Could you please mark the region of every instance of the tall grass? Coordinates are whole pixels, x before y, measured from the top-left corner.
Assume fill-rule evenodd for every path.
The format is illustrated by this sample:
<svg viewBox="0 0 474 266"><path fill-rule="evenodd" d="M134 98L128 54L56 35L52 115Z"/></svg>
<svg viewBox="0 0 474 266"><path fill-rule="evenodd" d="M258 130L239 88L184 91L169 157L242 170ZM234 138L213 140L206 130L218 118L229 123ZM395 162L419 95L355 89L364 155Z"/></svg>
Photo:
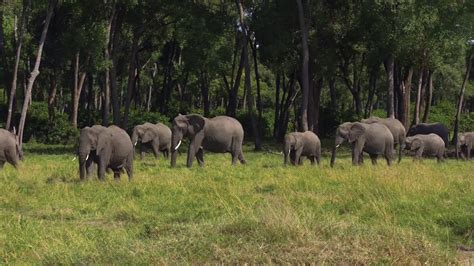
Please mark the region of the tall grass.
<svg viewBox="0 0 474 266"><path fill-rule="evenodd" d="M55 264L60 263L118 263L122 264L227 262L288 263L308 262L331 263L391 263L402 264L417 263L440 264L459 261L458 247L472 247L474 230L474 163L464 161L450 161L440 164L430 158L416 164L409 158L388 168L382 160L376 167L366 162L362 167L352 167L347 155L339 157L334 168L330 169L327 155L319 167L311 167L308 162L300 167L283 167L283 156L272 153L256 153L246 150L247 165L230 166L230 155L205 153L206 166L202 168L196 165L190 169L185 168L185 153L178 158L178 167L172 170L164 157L157 161L150 155L143 161L135 160L135 179L131 184L123 174L121 182L114 182L110 174L105 182L99 182L95 175L86 182L79 182L77 161L72 162L72 155L62 150L56 154L52 148L31 148L18 171L7 165L0 173L0 257L6 264L29 263Z"/></svg>

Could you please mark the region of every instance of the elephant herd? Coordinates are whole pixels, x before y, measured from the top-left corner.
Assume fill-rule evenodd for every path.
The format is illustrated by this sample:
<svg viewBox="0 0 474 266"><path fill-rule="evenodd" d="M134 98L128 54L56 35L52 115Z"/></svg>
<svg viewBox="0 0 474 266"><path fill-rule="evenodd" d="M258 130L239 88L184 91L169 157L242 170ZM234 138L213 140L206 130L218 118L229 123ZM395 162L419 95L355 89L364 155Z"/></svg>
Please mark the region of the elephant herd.
<svg viewBox="0 0 474 266"><path fill-rule="evenodd" d="M217 153L230 153L232 157L232 165L236 164L238 159L242 165L246 163L242 148L244 133L242 126L236 119L226 116L219 116L212 118L207 118L197 114L179 115L173 120L171 129L162 123L153 124L147 123L135 126L130 137L125 130L113 125L108 127L97 125L81 129L78 148L76 154L78 159L80 176L81 180L87 179L97 164L97 173L100 180L104 180L106 171L113 171L115 180L120 179L120 175L124 170L131 181L133 177L133 162L136 144L140 144L140 158L143 159L146 150L150 148L157 159L161 152L167 158L171 155L171 166L175 167L179 148L184 138L189 139L189 146L187 152L187 167L191 167L195 158L200 166L204 166L204 150ZM363 152L368 153L373 165L376 164L379 156L383 157L388 165L392 164L394 149L398 146L398 162L401 162L403 150L409 150L415 153L414 159L419 159L423 156L435 156L439 162L445 160L449 134L449 130L442 123L421 123L410 128L407 133L401 122L393 118L370 117L359 122L346 122L340 125L336 130L330 165L334 166L337 148L346 141L350 144L353 165L360 165L363 161ZM309 158L312 164L319 164L321 159L321 142L317 135L310 131L289 133L285 135L283 148L284 166L288 164L299 165L303 163L303 158ZM23 160L23 154L17 134L0 128L0 169L6 161L17 167L19 160ZM474 132L460 133L455 151L461 151L462 158L466 154L469 160L474 149Z"/></svg>

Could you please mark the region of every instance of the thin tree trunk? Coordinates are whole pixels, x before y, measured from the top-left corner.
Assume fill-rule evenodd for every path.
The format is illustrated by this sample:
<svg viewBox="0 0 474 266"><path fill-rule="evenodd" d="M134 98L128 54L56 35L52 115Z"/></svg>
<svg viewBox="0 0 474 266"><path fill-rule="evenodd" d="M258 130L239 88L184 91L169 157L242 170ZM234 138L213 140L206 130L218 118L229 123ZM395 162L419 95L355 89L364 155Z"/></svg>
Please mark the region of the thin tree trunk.
<svg viewBox="0 0 474 266"><path fill-rule="evenodd" d="M385 66L387 74L387 117L392 118L396 117L395 116L394 105L394 60L393 55L390 55L386 62L385 61Z"/></svg>
<svg viewBox="0 0 474 266"><path fill-rule="evenodd" d="M210 110L209 91L209 81L207 75L208 74L204 71L203 70L200 74L200 83L202 100L204 113L204 116L207 117L210 115Z"/></svg>
<svg viewBox="0 0 474 266"><path fill-rule="evenodd" d="M110 71L110 95L112 103L113 117L113 123L116 125L120 125L120 105L118 92L117 79L118 52L118 45L120 37L120 32L122 24L123 18L122 20L124 14L123 9L119 3L114 7L117 8L116 12L115 21L112 25L111 33L112 35L111 41L110 52L112 64Z"/></svg>
<svg viewBox="0 0 474 266"><path fill-rule="evenodd" d="M419 73L419 77L417 90L417 94L414 112L414 125L419 124L420 120L420 107L422 92L422 87L424 72L424 67L421 67Z"/></svg>
<svg viewBox="0 0 474 266"><path fill-rule="evenodd" d="M458 102L457 105L457 109L455 117L454 128L454 132L452 140L453 144L455 144L457 157L459 156L458 145L458 138L459 128L460 118L463 106L464 98L466 87L466 85L468 81L472 66L472 62L474 58L474 54L471 50L471 53L468 60L469 60L468 63L463 81L459 94Z"/></svg>
<svg viewBox="0 0 474 266"><path fill-rule="evenodd" d="M8 102L8 109L6 125L5 127L7 130L11 128L12 120L13 112L14 114L13 107L14 103L16 94L17 86L18 72L20 60L23 41L23 34L25 30L26 24L26 15L27 7L31 3L24 1L23 6L21 18L21 22L20 26L16 52L14 69L13 70L13 74L11 86L9 93Z"/></svg>
<svg viewBox="0 0 474 266"><path fill-rule="evenodd" d="M263 109L261 97L260 77L258 69L257 50L257 45L255 41L252 44L253 59L255 75L256 84L257 92L257 100L258 120L258 127L259 135L262 136L263 132L262 125L263 121L262 117Z"/></svg>
<svg viewBox="0 0 474 266"><path fill-rule="evenodd" d="M305 20L303 5L301 0L296 0L298 7L298 14L300 27L301 31L302 51L302 72L301 76L302 80L302 94L301 117L301 121L300 123L301 131L308 131L308 119L307 121L308 113L308 106L309 84L309 72L308 68L309 60L308 35L308 29Z"/></svg>
<svg viewBox="0 0 474 266"><path fill-rule="evenodd" d="M405 75L405 78L402 84L404 91L404 107L405 111L404 112L405 115L402 120L402 123L406 129L407 128L409 127L410 120L410 116L411 90L412 85L413 67L411 66L407 68L407 71Z"/></svg>
<svg viewBox="0 0 474 266"><path fill-rule="evenodd" d="M122 128L126 129L128 125L128 121L130 109L132 95L134 86L136 81L135 77L136 77L137 62L138 52L138 47L139 41L141 34L141 29L139 30L135 30L133 34L132 47L130 57L128 77L127 92L125 102L125 107Z"/></svg>
<svg viewBox="0 0 474 266"><path fill-rule="evenodd" d="M337 111L337 96L336 92L335 81L336 81L334 77L331 77L328 81L328 85L330 94L331 104L330 103L331 110L333 113Z"/></svg>
<svg viewBox="0 0 474 266"><path fill-rule="evenodd" d="M278 130L280 126L279 123L280 107L279 100L280 102L280 81L281 77L279 72L277 72L277 74L275 84L275 102L274 119L274 123L273 136L275 140L277 138Z"/></svg>
<svg viewBox="0 0 474 266"><path fill-rule="evenodd" d="M108 65L104 74L103 92L102 109L102 125L106 127L109 125L110 100L110 68ZM111 40L112 28L115 23L115 19L116 15L115 16L116 8L114 4L107 26L106 39L106 43L104 51L104 57L110 60L111 55L110 50L111 52Z"/></svg>
<svg viewBox="0 0 474 266"><path fill-rule="evenodd" d="M238 92L240 85L242 75L244 66L244 51L242 48L240 60L235 79L232 86L230 91L229 92L228 103L226 113L229 116L235 117L238 103Z"/></svg>
<svg viewBox="0 0 474 266"><path fill-rule="evenodd" d="M428 120L431 107L432 100L433 94L433 72L434 71L430 70L428 76L427 87L428 85L428 92L426 97L426 101L423 118L422 120L425 124Z"/></svg>
<svg viewBox="0 0 474 266"><path fill-rule="evenodd" d="M40 66L42 53L52 15L53 15L54 9L57 3L57 0L50 0L47 13L42 32L40 40L38 47L37 54L34 67L32 72L30 73L30 77L28 81L27 90L24 99L23 107L22 109L19 126L19 133L18 133L20 141L20 147L22 146L23 140L23 135L27 112L29 104L30 98L31 100L32 89L36 78L39 74L39 68Z"/></svg>
<svg viewBox="0 0 474 266"><path fill-rule="evenodd" d="M8 63L6 55L5 42L4 28L3 25L4 17L3 8L0 8L0 60L3 70L3 75L4 89L5 87L4 93L9 94L10 80L9 82L10 76L10 74L8 68ZM4 5L5 0L0 0L0 5Z"/></svg>
<svg viewBox="0 0 474 266"><path fill-rule="evenodd" d="M373 107L373 103L374 97L376 93L377 80L378 68L380 66L373 66L371 71L370 74L368 88L368 96L365 108L364 116L367 117L371 116L372 111Z"/></svg>
<svg viewBox="0 0 474 266"><path fill-rule="evenodd" d="M319 78L315 83L314 85L313 100L314 106L312 116L313 124L313 128L312 130L315 134L319 134L319 130L320 110L320 104L321 94L323 83L323 78Z"/></svg>
<svg viewBox="0 0 474 266"><path fill-rule="evenodd" d="M54 105L57 91L57 87L56 74L54 70L53 72L50 76L50 89L48 99L48 119L51 124L54 121L55 117L55 107Z"/></svg>
<svg viewBox="0 0 474 266"><path fill-rule="evenodd" d="M71 123L73 128L77 128L77 121L78 113L79 101L83 85L85 80L86 74L85 72L80 73L80 54L78 51L76 54L74 70L74 87L72 93L72 106Z"/></svg>
<svg viewBox="0 0 474 266"><path fill-rule="evenodd" d="M249 46L248 39L248 32L247 27L244 22L244 14L242 5L241 0L236 0L237 7L239 12L240 24L243 30L243 34L242 38L243 44L244 64L245 68L245 81L244 85L247 93L246 96L248 111L251 120L253 135L254 133L255 150L261 150L261 141L258 129L257 120L256 122L254 107L254 99L252 94L251 85L251 71L249 61L248 44Z"/></svg>

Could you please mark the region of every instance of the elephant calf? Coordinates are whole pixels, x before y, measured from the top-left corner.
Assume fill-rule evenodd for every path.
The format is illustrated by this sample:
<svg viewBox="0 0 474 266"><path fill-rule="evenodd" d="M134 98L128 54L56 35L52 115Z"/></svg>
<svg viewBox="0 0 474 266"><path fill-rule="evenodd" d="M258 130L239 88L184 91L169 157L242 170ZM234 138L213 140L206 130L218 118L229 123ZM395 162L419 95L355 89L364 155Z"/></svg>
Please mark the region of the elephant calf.
<svg viewBox="0 0 474 266"><path fill-rule="evenodd" d="M171 136L172 134L170 128L165 125L161 123L153 124L148 122L141 125L138 125L134 127L132 135L132 142L135 147L139 141L140 143L140 159L144 159L145 148L150 147L154 154L156 159L158 159L160 151L161 151L167 159L171 148Z"/></svg>
<svg viewBox="0 0 474 266"><path fill-rule="evenodd" d="M424 154L425 155L436 156L438 162L444 161L445 151L445 143L441 137L436 134L432 133L427 135L419 134L412 136L406 138L406 149L410 149L412 151L416 151L414 159L420 160Z"/></svg>
<svg viewBox="0 0 474 266"><path fill-rule="evenodd" d="M305 132L295 132L289 133L285 135L284 144L284 161L285 167L288 163L288 157L290 157L290 160L293 165L302 164L301 156L307 156L311 161L312 166L317 162L318 166L320 162L321 150L321 145L320 140L317 135L310 131Z"/></svg>
<svg viewBox="0 0 474 266"><path fill-rule="evenodd" d="M447 147L449 143L449 131L447 127L444 124L440 123L420 123L418 124L413 126L408 130L407 135L408 136L414 136L419 134L423 134L427 135L433 133L437 135L443 140L445 147Z"/></svg>
<svg viewBox="0 0 474 266"><path fill-rule="evenodd" d="M133 179L133 160L134 154L132 142L128 134L121 128L112 125L101 132L98 137L96 153L98 162L98 176L102 182L105 178L105 173L107 169L111 169L114 173L114 179L119 180L122 169L125 169L130 181Z"/></svg>
<svg viewBox="0 0 474 266"><path fill-rule="evenodd" d="M457 148L458 152L461 152L461 156L464 160L464 153L466 153L468 159L472 158L471 157L471 153L474 149L474 132L467 132L459 135L458 139Z"/></svg>
<svg viewBox="0 0 474 266"><path fill-rule="evenodd" d="M14 133L4 129L0 129L0 168L4 168L3 167L6 161L16 168L17 168L19 162L23 155L19 142L18 136Z"/></svg>

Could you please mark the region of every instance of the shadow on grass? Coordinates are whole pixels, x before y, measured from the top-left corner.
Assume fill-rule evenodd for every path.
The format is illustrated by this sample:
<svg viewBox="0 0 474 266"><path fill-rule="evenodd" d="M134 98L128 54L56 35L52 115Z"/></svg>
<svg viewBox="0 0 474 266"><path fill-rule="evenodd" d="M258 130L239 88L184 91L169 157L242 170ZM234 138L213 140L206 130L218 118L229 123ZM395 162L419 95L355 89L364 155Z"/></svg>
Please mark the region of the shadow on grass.
<svg viewBox="0 0 474 266"><path fill-rule="evenodd" d="M55 155L74 154L75 150L74 146L70 145L54 145L34 144L27 144L23 147L23 151L27 154L44 154Z"/></svg>

